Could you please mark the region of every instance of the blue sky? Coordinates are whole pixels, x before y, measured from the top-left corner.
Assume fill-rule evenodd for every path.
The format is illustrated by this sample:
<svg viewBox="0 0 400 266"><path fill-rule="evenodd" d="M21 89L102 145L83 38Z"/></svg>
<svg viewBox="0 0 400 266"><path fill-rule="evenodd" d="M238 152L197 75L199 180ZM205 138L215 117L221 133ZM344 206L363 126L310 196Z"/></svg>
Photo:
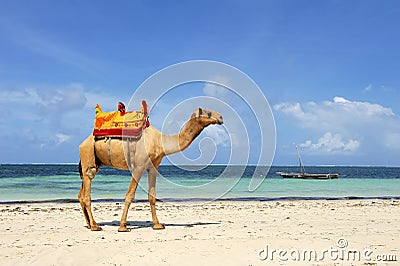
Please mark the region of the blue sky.
<svg viewBox="0 0 400 266"><path fill-rule="evenodd" d="M276 152L274 160L275 165L296 164L294 144L298 144L305 164L376 165L400 165L400 41L400 4L395 1L144 1L2 1L0 11L0 110L2 117L0 124L0 145L4 151L0 157L0 163L78 162L78 144L91 132L94 115L94 103L100 103L106 111L115 109L118 101L128 102L135 89L152 74L170 65L189 60L214 60L229 64L248 74L259 86L270 103L276 122ZM208 94L205 86L198 88L194 85L192 90L186 90L178 95L183 99ZM215 163L225 163L226 136L214 142L222 153L215 158ZM151 114L153 126L161 128L160 112ZM194 157L200 150L196 144L186 154ZM256 136L250 135L250 142L255 148L259 144ZM172 108L167 96L161 105L166 109ZM204 135L221 137L214 129ZM258 159L250 156L250 163L255 163Z"/></svg>

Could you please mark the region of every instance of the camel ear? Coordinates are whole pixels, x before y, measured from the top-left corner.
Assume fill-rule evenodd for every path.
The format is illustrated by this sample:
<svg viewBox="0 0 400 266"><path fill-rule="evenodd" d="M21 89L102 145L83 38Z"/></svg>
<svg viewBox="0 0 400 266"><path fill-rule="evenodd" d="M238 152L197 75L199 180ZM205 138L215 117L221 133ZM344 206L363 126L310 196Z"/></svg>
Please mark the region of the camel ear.
<svg viewBox="0 0 400 266"><path fill-rule="evenodd" d="M203 113L203 110L201 108L197 108L192 115L191 118L196 118L200 117Z"/></svg>

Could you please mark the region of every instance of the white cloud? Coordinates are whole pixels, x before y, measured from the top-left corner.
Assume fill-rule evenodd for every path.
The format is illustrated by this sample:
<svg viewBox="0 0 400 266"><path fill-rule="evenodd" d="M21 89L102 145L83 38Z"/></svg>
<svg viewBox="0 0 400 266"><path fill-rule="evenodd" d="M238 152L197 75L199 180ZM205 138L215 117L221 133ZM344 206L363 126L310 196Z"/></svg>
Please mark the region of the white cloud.
<svg viewBox="0 0 400 266"><path fill-rule="evenodd" d="M363 89L364 92L368 92L373 90L373 88L372 84L370 84Z"/></svg>
<svg viewBox="0 0 400 266"><path fill-rule="evenodd" d="M342 97L334 97L333 102L335 103L339 103L340 105L340 103L344 104L351 103L350 101Z"/></svg>
<svg viewBox="0 0 400 266"><path fill-rule="evenodd" d="M28 88L16 90L5 90L0 92L0 102L5 106L8 104L12 104L22 109L29 107L31 111L37 111L41 113L48 113L57 112L61 113L77 109L80 109L84 107L87 101L83 86L79 84L71 84L66 86L54 88L48 87L32 88Z"/></svg>
<svg viewBox="0 0 400 266"><path fill-rule="evenodd" d="M39 97L39 101L37 103L39 107L40 112L49 113L56 113L61 114L69 111L82 109L86 104L87 100L84 91L83 86L79 84L72 84L61 89L45 88L40 88L35 91L37 96Z"/></svg>
<svg viewBox="0 0 400 266"><path fill-rule="evenodd" d="M216 145L221 145L224 147L229 147L230 145L230 138L226 131L222 128L224 127L216 126L210 126L204 129L204 131L205 135L211 138L215 141Z"/></svg>
<svg viewBox="0 0 400 266"><path fill-rule="evenodd" d="M76 146L93 130L93 120L95 115L94 104L98 101L113 110L117 108L118 100L113 96L104 93L86 92L85 87L81 84L67 84L69 85L54 87L34 87L5 90L0 91L0 113L4 114L0 122L0 137L3 141L0 144L4 145L8 142L13 143L21 149L29 147L32 151L36 150L39 153L57 149L59 145L67 143ZM87 103L93 103L91 106Z"/></svg>
<svg viewBox="0 0 400 266"><path fill-rule="evenodd" d="M328 108L338 111L347 112L351 112L357 115L365 117L382 116L380 115L389 116L393 116L394 114L391 108L387 108L380 105L367 102L350 101L344 98L340 97L334 97L333 102L328 101L324 103Z"/></svg>
<svg viewBox="0 0 400 266"><path fill-rule="evenodd" d="M5 104L10 103L17 103L21 102L28 103L36 103L40 102L40 98L37 94L35 89L29 88L25 88L27 89L13 90L6 90L0 91L0 102Z"/></svg>
<svg viewBox="0 0 400 266"><path fill-rule="evenodd" d="M288 115L290 115L300 120L307 120L311 118L311 115L309 114L304 113L301 107L300 103L288 103L284 102L286 103L282 103L274 105L274 110L283 112L284 113Z"/></svg>
<svg viewBox="0 0 400 266"><path fill-rule="evenodd" d="M302 147L315 151L326 152L328 151L357 152L362 149L362 153L369 153L378 149L387 148L400 151L400 137L398 132L400 132L400 117L394 113L392 109L375 103L349 100L343 97L334 97L332 101L326 101L318 103L311 102L305 103L291 103L285 102L274 105L273 108L279 118L279 113L294 119L291 126L302 128L308 136L312 136L313 140L303 141Z"/></svg>
<svg viewBox="0 0 400 266"><path fill-rule="evenodd" d="M70 141L71 136L61 133L57 133L55 136L56 141L56 145L58 145L68 141L69 139Z"/></svg>
<svg viewBox="0 0 400 266"><path fill-rule="evenodd" d="M367 102L350 101L342 97L334 97L333 101L325 101L320 104L313 103L312 101L302 105L299 103L290 103L286 102L277 104L273 106L273 110L292 116L302 122L304 127L319 127L334 124L345 124L349 122L349 120L354 123L354 119L359 119L366 121L370 119L381 118L382 116L393 117L394 113L391 109L380 105Z"/></svg>
<svg viewBox="0 0 400 266"><path fill-rule="evenodd" d="M333 134L330 132L326 132L323 136L318 139L317 143L312 143L311 139L306 141L306 142L299 145L300 147L308 149L312 151L331 152L353 152L357 150L360 146L360 142L356 140L351 139L347 141L343 140L341 135L337 133Z"/></svg>

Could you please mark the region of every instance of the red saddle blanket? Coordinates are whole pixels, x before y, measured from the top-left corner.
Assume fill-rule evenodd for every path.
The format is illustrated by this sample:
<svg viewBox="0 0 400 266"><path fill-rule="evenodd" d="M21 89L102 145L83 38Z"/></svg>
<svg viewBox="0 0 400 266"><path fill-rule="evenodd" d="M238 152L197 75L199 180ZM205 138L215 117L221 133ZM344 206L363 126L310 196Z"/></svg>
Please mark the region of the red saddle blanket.
<svg viewBox="0 0 400 266"><path fill-rule="evenodd" d="M126 112L124 104L120 101L118 105L118 110L113 112L103 112L101 108L97 103L96 107L96 117L94 121L94 129L93 134L94 136L115 137L140 137L143 131L143 129L149 126L148 115L148 108L147 104L143 99L142 104L141 111L132 111Z"/></svg>

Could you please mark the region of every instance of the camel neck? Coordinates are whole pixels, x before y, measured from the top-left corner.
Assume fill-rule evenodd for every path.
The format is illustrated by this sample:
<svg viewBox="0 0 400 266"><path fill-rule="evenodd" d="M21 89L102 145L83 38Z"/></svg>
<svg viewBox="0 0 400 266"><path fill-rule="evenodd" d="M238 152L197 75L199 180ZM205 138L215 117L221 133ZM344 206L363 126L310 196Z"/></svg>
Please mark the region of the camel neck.
<svg viewBox="0 0 400 266"><path fill-rule="evenodd" d="M176 153L185 149L190 145L197 136L201 133L204 128L204 126L200 124L198 120L194 118L191 118L184 127L178 134L174 135L162 135L162 141L164 148L165 155Z"/></svg>

